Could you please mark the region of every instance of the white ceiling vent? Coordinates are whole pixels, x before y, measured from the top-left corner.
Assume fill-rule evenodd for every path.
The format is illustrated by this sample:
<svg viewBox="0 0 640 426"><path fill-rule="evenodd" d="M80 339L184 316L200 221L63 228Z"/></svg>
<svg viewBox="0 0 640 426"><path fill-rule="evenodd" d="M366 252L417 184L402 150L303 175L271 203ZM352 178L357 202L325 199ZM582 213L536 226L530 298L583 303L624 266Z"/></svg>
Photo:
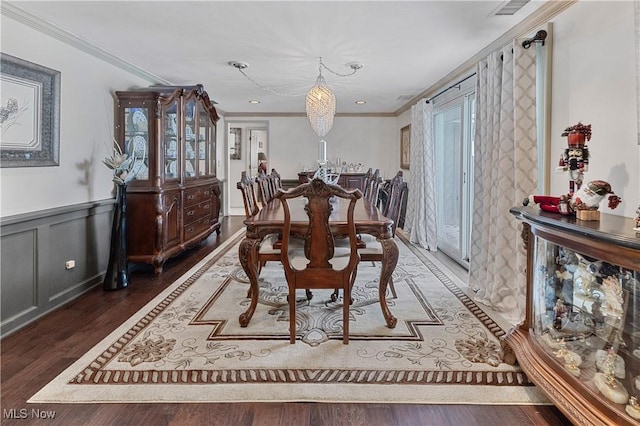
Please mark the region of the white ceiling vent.
<svg viewBox="0 0 640 426"><path fill-rule="evenodd" d="M413 97L416 95L401 95L397 97L398 102L399 101L407 101L413 99Z"/></svg>
<svg viewBox="0 0 640 426"><path fill-rule="evenodd" d="M505 15L513 15L517 12L528 3L531 1L529 0L509 0L511 1L506 1L501 4L498 8L493 11L491 15L498 15L496 16Z"/></svg>

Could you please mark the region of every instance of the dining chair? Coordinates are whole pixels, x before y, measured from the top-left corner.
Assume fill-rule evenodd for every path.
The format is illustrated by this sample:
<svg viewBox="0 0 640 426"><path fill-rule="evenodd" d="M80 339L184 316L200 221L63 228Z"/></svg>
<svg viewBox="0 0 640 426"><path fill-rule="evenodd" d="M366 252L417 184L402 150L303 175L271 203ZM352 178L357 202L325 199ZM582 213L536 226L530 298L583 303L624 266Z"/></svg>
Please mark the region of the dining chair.
<svg viewBox="0 0 640 426"><path fill-rule="evenodd" d="M282 240L281 259L289 289L288 294L288 301L290 313L290 343L294 345L296 338L296 289L335 289L337 284L343 291L343 344L349 344L349 309L351 302L351 289L356 276L359 257L357 247L354 216L354 210L357 200L363 196L359 189L348 191L336 185L326 183L320 179L314 179L309 182L286 191L279 191L276 195L282 202L284 214L284 226ZM349 201L347 216L347 225L350 247L349 256L335 256L335 242L329 223L332 210L337 203L342 202L337 198ZM305 210L309 219L309 225L305 235L303 248L292 248L290 244L291 238L291 212L289 200L302 197L307 198Z"/></svg>
<svg viewBox="0 0 640 426"><path fill-rule="evenodd" d="M407 185L403 178L403 171L398 171L395 177L390 181L389 190L389 196L386 204L382 210L382 214L393 221L391 228L392 237L395 238L395 234L403 200ZM361 245L358 251L361 262L382 262L383 258L383 249L381 244L373 235L364 234L358 236L359 241L363 242L364 246ZM389 279L388 286L393 298L397 298L396 290L393 281L392 275ZM332 302L338 299L339 289L336 288L331 297Z"/></svg>
<svg viewBox="0 0 640 426"><path fill-rule="evenodd" d="M259 213L260 208L257 202L256 192L254 183L249 177L245 171L242 171L240 180L236 186L241 191L244 205L246 219ZM269 261L280 261L280 249L276 247L279 242L279 234L269 234L261 241L258 250L258 276L264 266ZM251 297L251 290L250 288L247 297Z"/></svg>
<svg viewBox="0 0 640 426"><path fill-rule="evenodd" d="M265 173L262 169L260 169L256 178L256 181L258 185L259 191L259 197L261 202L263 206L270 202L273 197L274 193L271 187L271 180L270 176Z"/></svg>
<svg viewBox="0 0 640 426"><path fill-rule="evenodd" d="M403 173L400 169L391 181L390 187L390 191L387 203L382 212L384 216L392 220L391 231L392 237L395 237L397 226L399 219L403 198L406 192L407 183L403 179ZM373 236L367 235L365 239L366 247L358 251L363 261L381 262L383 253L382 246ZM388 285L394 298L398 298L393 282L393 278L390 276Z"/></svg>
<svg viewBox="0 0 640 426"><path fill-rule="evenodd" d="M278 190L282 188L282 183L280 174L277 172L275 168L272 168L270 175L269 175L272 194L272 198L278 191Z"/></svg>
<svg viewBox="0 0 640 426"><path fill-rule="evenodd" d="M369 180L367 189L368 189L367 193L365 197L371 204L378 205L378 199L379 195L380 187L382 183L382 178L380 175L380 170L376 169L374 173L371 176Z"/></svg>
<svg viewBox="0 0 640 426"><path fill-rule="evenodd" d="M367 198L368 197L368 193L370 189L369 187L370 185L370 180L373 173L372 168L369 168L365 174L364 176L363 185L363 198Z"/></svg>
<svg viewBox="0 0 640 426"><path fill-rule="evenodd" d="M246 171L242 171L240 180L235 187L240 190L242 194L245 212L245 216L248 218L254 215L259 211L259 207L256 196L255 192L255 188L252 181L248 176Z"/></svg>

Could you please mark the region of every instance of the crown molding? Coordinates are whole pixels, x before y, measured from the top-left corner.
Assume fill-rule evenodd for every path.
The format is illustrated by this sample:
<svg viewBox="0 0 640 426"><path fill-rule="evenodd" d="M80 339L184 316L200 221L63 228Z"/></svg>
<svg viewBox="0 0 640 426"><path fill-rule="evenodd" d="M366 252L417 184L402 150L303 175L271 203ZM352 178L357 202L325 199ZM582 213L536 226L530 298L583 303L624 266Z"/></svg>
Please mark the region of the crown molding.
<svg viewBox="0 0 640 426"><path fill-rule="evenodd" d="M452 82L460 80L474 72L477 63L494 51L502 47L514 39L528 34L546 24L553 18L580 0L563 0L557 1L553 0L547 2L526 18L482 50L459 66L437 82L413 98L395 112L396 117L408 110L422 98L429 98L444 88Z"/></svg>
<svg viewBox="0 0 640 426"><path fill-rule="evenodd" d="M272 113L266 112L257 113L245 112L225 113L225 118L230 117L256 117L260 118L269 117L283 117L287 118L296 117L307 117L306 113L300 112L276 112ZM396 113L336 113L334 117L341 118L380 118L382 117L387 118L392 118L396 117Z"/></svg>
<svg viewBox="0 0 640 426"><path fill-rule="evenodd" d="M121 59L107 51L103 49L85 41L78 37L36 16L29 13L9 2L4 1L0 1L0 14L15 20L37 31L49 36L110 64L125 71L144 79L153 84L173 85L173 83Z"/></svg>

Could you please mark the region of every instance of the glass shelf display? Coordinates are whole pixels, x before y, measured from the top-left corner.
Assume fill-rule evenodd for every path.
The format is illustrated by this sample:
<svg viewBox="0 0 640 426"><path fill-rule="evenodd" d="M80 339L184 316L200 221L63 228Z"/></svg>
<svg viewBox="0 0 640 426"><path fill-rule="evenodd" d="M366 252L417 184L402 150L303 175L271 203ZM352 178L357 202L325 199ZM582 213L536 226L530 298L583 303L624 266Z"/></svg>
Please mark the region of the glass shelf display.
<svg viewBox="0 0 640 426"><path fill-rule="evenodd" d="M124 150L135 158L133 169L135 176L133 180L149 180L149 127L148 122L149 113L148 108L124 108L125 123L124 134Z"/></svg>
<svg viewBox="0 0 640 426"><path fill-rule="evenodd" d="M635 385L640 383L640 372L637 368L640 362L640 272L596 259L570 249L549 242L541 238L536 238L533 275L535 320L533 330L537 340L549 354L555 356L558 365L590 385L594 392L598 392L614 402L625 405L631 395L640 396L640 387Z"/></svg>
<svg viewBox="0 0 640 426"><path fill-rule="evenodd" d="M523 236L529 257L527 315L524 325L507 338L524 370L561 410L576 423L633 424L640 422L640 280L640 234L633 231L634 223L632 219L602 213L600 221L584 221L571 217L540 212L530 208L514 208L510 211L525 223Z"/></svg>
<svg viewBox="0 0 640 426"><path fill-rule="evenodd" d="M176 99L163 108L163 122L164 122L162 139L164 146L164 171L165 179L178 179L181 169L178 155L179 151L178 115L179 105L179 99Z"/></svg>

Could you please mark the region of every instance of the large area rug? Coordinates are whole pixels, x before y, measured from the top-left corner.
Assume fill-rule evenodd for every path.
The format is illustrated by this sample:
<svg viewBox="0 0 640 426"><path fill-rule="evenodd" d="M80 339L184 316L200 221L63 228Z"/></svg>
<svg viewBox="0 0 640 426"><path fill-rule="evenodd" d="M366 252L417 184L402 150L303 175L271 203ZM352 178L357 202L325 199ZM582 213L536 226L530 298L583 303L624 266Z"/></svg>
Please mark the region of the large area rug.
<svg viewBox="0 0 640 426"><path fill-rule="evenodd" d="M518 367L506 363L499 339L506 332L464 293L464 284L427 252L416 248L399 238L400 259L393 276L398 297L389 299L390 309L398 319L398 326L392 330L385 326L378 300L379 264L361 262L354 288L349 346L342 343L342 299L331 303L329 291L315 291L311 302L299 295L297 317L298 339L295 345L289 344L288 325L287 287L282 266L277 262L268 263L261 273L259 304L248 327L240 328L237 317L248 307L248 282L238 261L238 243L244 232L240 232L197 265L30 399L33 403L140 402L222 402L277 401L509 404L544 404L549 403Z"/></svg>

